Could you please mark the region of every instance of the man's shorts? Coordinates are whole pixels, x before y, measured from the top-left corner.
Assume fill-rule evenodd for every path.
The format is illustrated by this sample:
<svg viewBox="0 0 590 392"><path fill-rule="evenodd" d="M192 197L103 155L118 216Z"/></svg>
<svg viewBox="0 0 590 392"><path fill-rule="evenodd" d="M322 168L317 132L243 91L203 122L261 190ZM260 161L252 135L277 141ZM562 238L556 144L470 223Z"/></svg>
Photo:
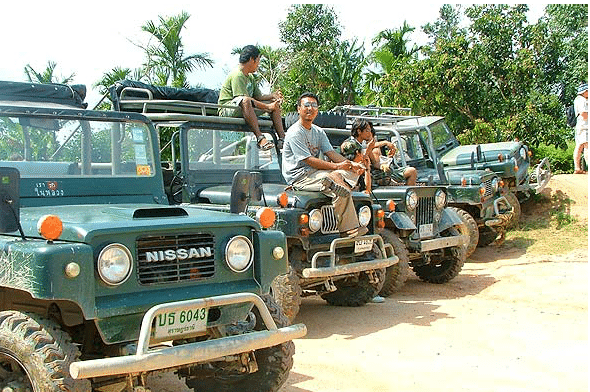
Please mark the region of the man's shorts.
<svg viewBox="0 0 590 392"><path fill-rule="evenodd" d="M219 108L218 112L219 116L228 117L243 117L241 108L240 106L245 96L236 96L229 102L223 105L230 105L236 107L227 107ZM255 114L258 116L264 115L266 113L263 111L255 108Z"/></svg>

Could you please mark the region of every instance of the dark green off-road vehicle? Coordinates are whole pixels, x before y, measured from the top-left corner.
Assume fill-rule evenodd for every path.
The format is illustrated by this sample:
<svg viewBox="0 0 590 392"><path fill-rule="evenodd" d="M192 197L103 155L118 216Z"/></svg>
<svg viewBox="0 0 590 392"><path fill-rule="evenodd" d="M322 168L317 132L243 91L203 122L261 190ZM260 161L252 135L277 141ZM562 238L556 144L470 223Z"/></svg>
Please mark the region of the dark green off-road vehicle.
<svg viewBox="0 0 590 392"><path fill-rule="evenodd" d="M141 114L85 110L79 90L70 86L0 82L0 389L4 391L146 391L146 375L164 371L174 371L196 390L277 391L286 380L293 361L294 347L292 340L306 334L305 325L291 325L269 293L275 277L287 273L286 236L279 231L263 230L259 223L245 215L204 210L190 205L170 206L164 190L156 133L151 123ZM237 183L236 192L240 194L247 188Z"/></svg>
<svg viewBox="0 0 590 392"><path fill-rule="evenodd" d="M412 121L415 117L396 115L375 115L371 112L358 114L361 107L350 108L341 106L334 112L346 116L349 122L358 117L362 117L373 122L379 140L389 140L398 147L392 165L404 167L411 166L418 170L418 183L424 185L445 185L448 198L448 204L460 217L466 226L461 233L470 235L470 240L467 246L467 258L473 253L477 246L486 246L498 239L502 239L512 216L512 207L504 196L500 178L490 170L470 170L456 171L444 169L433 147L428 130L414 126L401 126L408 121ZM330 129L328 133L333 145L337 145L350 135L349 131Z"/></svg>
<svg viewBox="0 0 590 392"><path fill-rule="evenodd" d="M243 197L248 206L248 214L262 216L268 213L276 215L275 223L269 227L282 231L287 237L290 270L276 278L272 285L272 293L291 321L299 311L302 296L320 294L330 305L359 306L370 301L380 290L384 283L385 269L394 266L398 260L391 246L384 242L377 229L383 225L384 211L365 194L359 192L352 195L361 225L368 228L368 234L352 238L341 238L337 229L336 220L330 199L321 193L295 191L287 187L280 170L280 150L261 151L256 146L256 140L242 118L229 118L216 115L218 107L215 103L199 102L203 97L198 95L193 101L187 94L176 100L183 91L164 89L130 81L122 81L111 88L111 99L116 110L141 112L160 129L172 129L172 162L168 162L164 172L164 181L170 199L178 203L188 203L215 210L228 211L232 199L230 189L236 174L245 171L255 175L260 186ZM259 124L266 137L277 139L270 120L260 119Z"/></svg>
<svg viewBox="0 0 590 392"><path fill-rule="evenodd" d="M431 116L418 118L398 124L402 126L418 126L426 131L431 135L434 148L445 168L455 171L482 170L489 169L498 175L503 181L506 191L504 195L515 210L510 224L511 228L516 225L520 216L520 203L528 199L534 194L542 191L548 183L551 177L551 171L548 158L543 158L531 171L531 153L527 146L519 141L511 141L473 145L461 145L445 122L443 117Z"/></svg>

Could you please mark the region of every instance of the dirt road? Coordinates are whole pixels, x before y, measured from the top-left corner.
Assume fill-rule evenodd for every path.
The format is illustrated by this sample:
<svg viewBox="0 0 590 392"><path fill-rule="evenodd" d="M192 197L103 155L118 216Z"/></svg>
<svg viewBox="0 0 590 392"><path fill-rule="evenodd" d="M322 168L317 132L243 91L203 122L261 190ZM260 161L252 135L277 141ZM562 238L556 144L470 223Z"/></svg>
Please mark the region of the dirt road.
<svg viewBox="0 0 590 392"><path fill-rule="evenodd" d="M588 390L588 249L573 249L566 255L528 255L521 250L497 246L477 249L457 278L443 286L419 282L413 275L404 288L381 304L371 304L358 308L331 307L318 297L306 298L295 321L307 324L308 336L296 341L295 363L282 392L423 391L489 391L580 392ZM587 215L587 176L577 176L578 184L560 180L574 189L563 192L576 200L580 215ZM173 374L152 378L150 386L153 391L190 391Z"/></svg>

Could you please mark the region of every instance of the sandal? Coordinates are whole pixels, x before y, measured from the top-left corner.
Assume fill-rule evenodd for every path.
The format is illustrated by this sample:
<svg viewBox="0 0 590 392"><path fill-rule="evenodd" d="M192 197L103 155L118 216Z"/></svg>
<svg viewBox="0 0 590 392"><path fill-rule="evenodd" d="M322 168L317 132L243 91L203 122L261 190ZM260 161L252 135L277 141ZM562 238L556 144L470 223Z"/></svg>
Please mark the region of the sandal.
<svg viewBox="0 0 590 392"><path fill-rule="evenodd" d="M261 136L257 136L257 144L258 148L264 151L270 150L270 149L274 148L274 143L265 138L263 135L259 135Z"/></svg>

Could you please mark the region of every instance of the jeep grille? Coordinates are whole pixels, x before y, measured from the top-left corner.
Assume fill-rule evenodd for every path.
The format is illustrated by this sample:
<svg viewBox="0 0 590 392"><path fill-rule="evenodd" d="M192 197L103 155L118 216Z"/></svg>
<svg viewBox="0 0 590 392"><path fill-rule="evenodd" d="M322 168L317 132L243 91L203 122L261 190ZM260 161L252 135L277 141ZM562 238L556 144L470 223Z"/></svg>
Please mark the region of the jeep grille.
<svg viewBox="0 0 590 392"><path fill-rule="evenodd" d="M483 196L485 198L491 197L493 193L492 180L486 180L484 183L485 188L485 192Z"/></svg>
<svg viewBox="0 0 590 392"><path fill-rule="evenodd" d="M215 259L213 251L215 247L214 235L201 234L193 234L166 236L148 236L140 238L136 241L137 249L137 271L140 284L156 284L178 282L192 280L202 280L214 276L215 270ZM166 250L191 249L210 249L212 253L196 258L189 258L182 260L176 258L169 260L148 261L147 253L162 252Z"/></svg>
<svg viewBox="0 0 590 392"><path fill-rule="evenodd" d="M433 223L434 217L435 201L435 197L421 197L418 203L416 213L416 226L419 227L420 225Z"/></svg>
<svg viewBox="0 0 590 392"><path fill-rule="evenodd" d="M337 218L334 212L334 209L332 205L325 205L321 207L321 211L323 219L321 230L322 234L327 234L338 233L338 225Z"/></svg>

